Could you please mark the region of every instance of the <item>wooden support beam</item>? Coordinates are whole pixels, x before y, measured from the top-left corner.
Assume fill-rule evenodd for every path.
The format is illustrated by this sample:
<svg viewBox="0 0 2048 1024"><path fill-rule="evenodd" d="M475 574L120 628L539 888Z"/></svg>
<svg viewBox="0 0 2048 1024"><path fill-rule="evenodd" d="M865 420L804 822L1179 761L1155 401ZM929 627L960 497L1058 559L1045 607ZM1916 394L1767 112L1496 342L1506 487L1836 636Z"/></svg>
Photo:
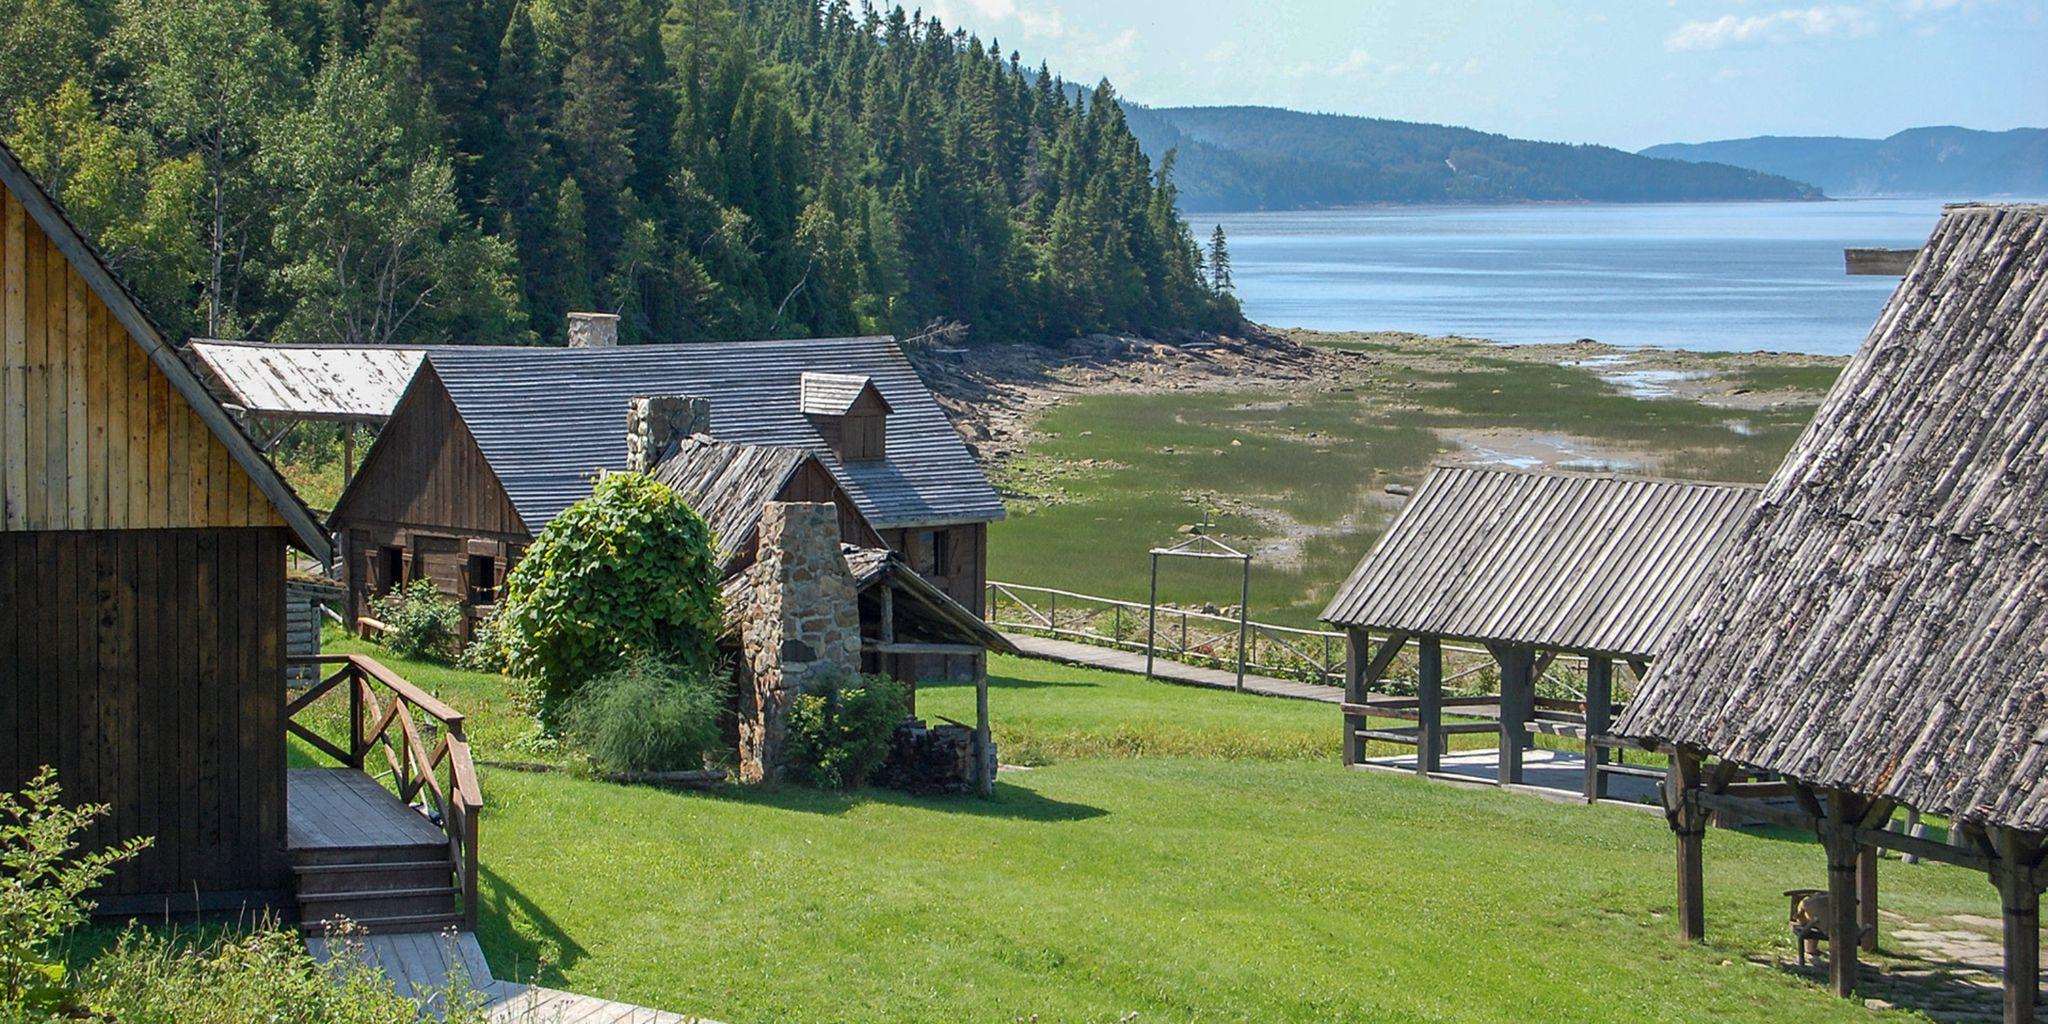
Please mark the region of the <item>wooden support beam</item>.
<svg viewBox="0 0 2048 1024"><path fill-rule="evenodd" d="M1857 866L1860 848L1846 824L1860 820L1864 809L1856 796L1838 790L1827 792L1828 820L1822 824L1820 839L1826 856L1829 904L1829 987L1835 995L1846 998L1854 994L1859 968L1860 927L1859 890Z"/></svg>
<svg viewBox="0 0 2048 1024"><path fill-rule="evenodd" d="M1533 648L1519 645L1500 645L1493 650L1500 667L1501 688L1497 780L1501 785L1517 785L1523 782L1524 753L1529 745L1529 733L1526 723L1533 713L1535 652Z"/></svg>
<svg viewBox="0 0 2048 1024"><path fill-rule="evenodd" d="M1704 938L1704 920L1703 843L1705 811L1696 800L1701 783L1701 760L1697 752L1681 749L1673 753L1665 788L1667 817L1677 837L1677 910L1681 937L1695 942Z"/></svg>
<svg viewBox="0 0 2048 1024"><path fill-rule="evenodd" d="M984 798L992 796L995 770L990 721L988 678L984 660L976 673L976 691L977 713L975 736L976 773L979 792Z"/></svg>
<svg viewBox="0 0 2048 1024"><path fill-rule="evenodd" d="M1607 779L1603 769L1610 755L1607 747L1594 742L1593 738L1607 733L1611 726L1613 660L1605 656L1589 657L1587 669L1584 760L1585 768L1585 798L1588 803L1595 803L1607 796Z"/></svg>
<svg viewBox="0 0 2048 1024"><path fill-rule="evenodd" d="M1994 837L1999 859L1992 872L1992 880L2000 892L2003 924L2004 1014L2005 1024L2036 1024L2039 1000L2040 944L2039 892L2033 869L2041 854L2041 837L2000 829Z"/></svg>
<svg viewBox="0 0 2048 1024"><path fill-rule="evenodd" d="M1417 774L1425 776L1440 770L1442 754L1446 746L1442 715L1443 664L1440 638L1426 635L1418 641L1418 673L1417 696L1418 743L1416 763Z"/></svg>
<svg viewBox="0 0 2048 1024"><path fill-rule="evenodd" d="M1365 761L1366 739L1360 734L1367 726L1367 718L1362 714L1352 712L1352 706L1364 706L1369 700L1369 691L1364 681L1364 670L1367 659L1368 634L1358 628L1346 628L1347 639L1345 661L1345 701L1347 706L1343 713L1343 763L1347 766L1355 766Z"/></svg>
<svg viewBox="0 0 2048 1024"><path fill-rule="evenodd" d="M1857 848L1856 873L1858 892L1858 931L1861 949L1871 952L1878 950L1878 847L1859 844Z"/></svg>

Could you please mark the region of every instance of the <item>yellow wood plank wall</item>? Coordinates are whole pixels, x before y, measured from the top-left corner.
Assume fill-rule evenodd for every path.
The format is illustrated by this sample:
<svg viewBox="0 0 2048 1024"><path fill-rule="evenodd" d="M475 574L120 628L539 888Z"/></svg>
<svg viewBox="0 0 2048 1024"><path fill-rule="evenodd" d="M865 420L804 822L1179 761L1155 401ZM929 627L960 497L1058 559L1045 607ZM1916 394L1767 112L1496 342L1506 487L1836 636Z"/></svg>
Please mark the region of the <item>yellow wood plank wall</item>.
<svg viewBox="0 0 2048 1024"><path fill-rule="evenodd" d="M233 457L11 194L0 192L0 531L280 526L283 520Z"/></svg>

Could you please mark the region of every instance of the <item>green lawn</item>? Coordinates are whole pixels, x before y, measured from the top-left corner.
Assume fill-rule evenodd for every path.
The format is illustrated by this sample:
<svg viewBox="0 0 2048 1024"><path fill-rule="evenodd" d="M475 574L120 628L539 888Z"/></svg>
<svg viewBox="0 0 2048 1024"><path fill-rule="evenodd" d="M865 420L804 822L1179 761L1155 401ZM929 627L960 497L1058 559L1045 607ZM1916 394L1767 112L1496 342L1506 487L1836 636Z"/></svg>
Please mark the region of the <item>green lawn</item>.
<svg viewBox="0 0 2048 1024"><path fill-rule="evenodd" d="M706 795L485 769L483 942L495 968L584 992L736 1022L815 1021L1146 1021L1793 1021L1915 1019L1829 998L1813 980L1748 960L1790 954L1779 890L1823 880L1819 849L1787 838L1717 831L1708 840L1709 943L1693 947L1672 935L1671 837L1661 817L1348 771L1336 764L1334 709L998 658L991 701L1004 759L1040 765L1003 774L995 800L731 788ZM1989 885L1964 871L1886 862L1884 906L1911 915L1997 911ZM485 747L525 732L509 715L503 680L384 660L467 710ZM965 719L972 705L968 686L925 686L919 711Z"/></svg>

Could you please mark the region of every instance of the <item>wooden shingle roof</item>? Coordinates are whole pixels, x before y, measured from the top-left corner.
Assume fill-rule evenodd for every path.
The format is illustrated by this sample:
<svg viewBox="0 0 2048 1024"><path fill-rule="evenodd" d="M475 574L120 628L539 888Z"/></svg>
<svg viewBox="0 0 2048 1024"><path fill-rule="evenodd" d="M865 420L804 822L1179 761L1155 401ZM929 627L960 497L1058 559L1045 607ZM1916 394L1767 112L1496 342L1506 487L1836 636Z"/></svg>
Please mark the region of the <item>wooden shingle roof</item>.
<svg viewBox="0 0 2048 1024"><path fill-rule="evenodd" d="M425 355L420 347L299 344L287 345L256 342L194 339L186 349L223 402L258 415L359 422L381 422L389 418Z"/></svg>
<svg viewBox="0 0 2048 1024"><path fill-rule="evenodd" d="M873 394L884 413L893 412L892 408L868 375L807 371L799 375L800 408L806 415L840 416L848 414L865 394Z"/></svg>
<svg viewBox="0 0 2048 1024"><path fill-rule="evenodd" d="M1616 728L1623 735L1683 744L1820 786L1837 787L1984 825L2048 830L2048 401L2048 207L1969 205L1949 208L1870 335L1764 493L1761 504Z"/></svg>
<svg viewBox="0 0 2048 1024"><path fill-rule="evenodd" d="M1682 616L1700 582L1753 506L1757 490L1747 486L1552 472L1442 466L1436 467L1323 612L1322 618L1338 625L1637 658L1652 657L1666 631Z"/></svg>

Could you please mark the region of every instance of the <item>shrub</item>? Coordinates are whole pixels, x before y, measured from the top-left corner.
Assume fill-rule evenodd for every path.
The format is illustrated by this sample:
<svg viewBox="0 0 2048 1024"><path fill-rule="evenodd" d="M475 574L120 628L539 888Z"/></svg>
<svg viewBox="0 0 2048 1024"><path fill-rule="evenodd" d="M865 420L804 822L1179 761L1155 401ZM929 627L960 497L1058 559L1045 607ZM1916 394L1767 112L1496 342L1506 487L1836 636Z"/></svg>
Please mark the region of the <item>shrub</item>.
<svg viewBox="0 0 2048 1024"><path fill-rule="evenodd" d="M453 659L460 632L462 616L459 606L441 596L432 580L422 578L409 583L397 598L381 598L373 602L373 614L391 628L381 640L393 652L403 657L441 661Z"/></svg>
<svg viewBox="0 0 2048 1024"><path fill-rule="evenodd" d="M469 642L463 646L458 662L459 667L475 671L503 674L507 667L507 655L503 631L496 616L479 619L473 627Z"/></svg>
<svg viewBox="0 0 2048 1024"><path fill-rule="evenodd" d="M100 852L79 853L79 836L109 810L106 804L65 807L60 803L61 789L53 769L44 766L19 794L0 792L0 1014L57 1013L73 1006L63 963L53 949L64 936L86 920L94 906L83 894L110 873L115 865L138 854L152 842L142 837Z"/></svg>
<svg viewBox="0 0 2048 1024"><path fill-rule="evenodd" d="M702 768L704 753L722 746L723 736L720 721L730 698L730 675L717 670L685 669L665 662L651 654L636 651L619 668L585 685L565 706L563 718L567 737L601 770L617 772L655 772Z"/></svg>
<svg viewBox="0 0 2048 1024"><path fill-rule="evenodd" d="M644 651L685 672L707 672L714 661L716 640L722 627L717 564L710 528L674 491L643 473L617 473L600 480L591 496L570 506L546 526L511 574L499 617L511 672L537 687L536 711L550 729L564 701L588 681L620 667L629 651Z"/></svg>
<svg viewBox="0 0 2048 1024"><path fill-rule="evenodd" d="M291 1021L297 1024L412 1024L422 1018L420 1001L399 994L383 971L366 963L359 946L344 939L332 944L337 956L324 963L311 956L294 933L281 929L265 928L223 935L206 942L186 944L133 928L81 973L86 1004L98 1019L118 1020L127 1024L240 1024L251 1021ZM482 1024L486 1016L481 998L458 971L446 990L425 994L450 1024Z"/></svg>
<svg viewBox="0 0 2048 1024"><path fill-rule="evenodd" d="M835 680L818 689L796 696L788 712L787 756L795 780L826 788L858 787L887 758L896 728L908 715L907 695L903 684L886 676L868 675Z"/></svg>

